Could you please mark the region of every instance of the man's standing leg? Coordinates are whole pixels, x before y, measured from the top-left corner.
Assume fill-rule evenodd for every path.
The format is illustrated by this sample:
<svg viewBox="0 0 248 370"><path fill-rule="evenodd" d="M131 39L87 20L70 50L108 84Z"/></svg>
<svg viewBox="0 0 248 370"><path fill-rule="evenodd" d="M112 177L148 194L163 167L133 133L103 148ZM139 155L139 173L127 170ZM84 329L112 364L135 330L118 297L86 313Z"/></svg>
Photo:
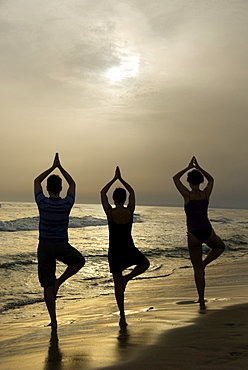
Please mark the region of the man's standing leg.
<svg viewBox="0 0 248 370"><path fill-rule="evenodd" d="M56 263L54 249L54 243L47 241L39 241L38 250L37 257L38 255L38 275L41 286L44 288L44 298L48 312L50 316L51 321L50 326L56 330L57 325L56 314L56 304L55 299L56 301L55 288L55 281L56 277L55 275L56 267Z"/></svg>
<svg viewBox="0 0 248 370"><path fill-rule="evenodd" d="M56 298L54 288L54 284L50 286L44 288L44 297L47 308L49 314L51 319L51 323L50 324L52 328L53 329L57 329L56 309Z"/></svg>

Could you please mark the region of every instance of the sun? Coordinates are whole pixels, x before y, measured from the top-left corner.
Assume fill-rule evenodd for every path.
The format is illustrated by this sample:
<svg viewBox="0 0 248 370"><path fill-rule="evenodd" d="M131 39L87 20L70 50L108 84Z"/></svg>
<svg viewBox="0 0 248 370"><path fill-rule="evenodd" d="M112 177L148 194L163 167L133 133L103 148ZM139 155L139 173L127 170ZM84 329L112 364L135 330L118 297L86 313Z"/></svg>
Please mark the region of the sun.
<svg viewBox="0 0 248 370"><path fill-rule="evenodd" d="M119 82L125 79L129 78L134 77L138 74L139 68L139 58L135 56L130 56L128 57L122 57L120 65L118 66L113 67L108 70L106 74L106 77L113 82Z"/></svg>

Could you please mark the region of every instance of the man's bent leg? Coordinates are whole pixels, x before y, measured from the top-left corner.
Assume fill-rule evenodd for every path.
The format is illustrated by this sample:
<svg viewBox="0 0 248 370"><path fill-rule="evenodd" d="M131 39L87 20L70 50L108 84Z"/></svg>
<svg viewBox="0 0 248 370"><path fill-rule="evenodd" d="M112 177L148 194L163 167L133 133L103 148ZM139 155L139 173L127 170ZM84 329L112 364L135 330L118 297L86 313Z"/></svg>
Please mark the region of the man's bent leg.
<svg viewBox="0 0 248 370"><path fill-rule="evenodd" d="M68 266L62 275L57 279L56 279L54 287L54 292L55 298L60 285L62 284L69 278L75 274L83 267L85 263L85 259L83 258L81 262L73 265Z"/></svg>

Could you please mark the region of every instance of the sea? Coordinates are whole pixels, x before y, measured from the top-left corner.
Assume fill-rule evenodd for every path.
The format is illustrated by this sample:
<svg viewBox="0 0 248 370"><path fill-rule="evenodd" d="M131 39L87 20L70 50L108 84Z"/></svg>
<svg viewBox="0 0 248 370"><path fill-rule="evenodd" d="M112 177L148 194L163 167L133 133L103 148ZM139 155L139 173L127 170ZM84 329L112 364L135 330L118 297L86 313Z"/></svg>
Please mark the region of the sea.
<svg viewBox="0 0 248 370"><path fill-rule="evenodd" d="M0 210L0 313L5 313L18 307L31 305L43 301L43 290L40 286L37 276L37 265L38 226L39 220L36 203L2 202ZM64 283L58 293L66 299L85 299L113 293L113 281L109 269L107 257L108 247L108 229L106 217L100 204L75 204L70 214L69 232L70 244L79 250L85 256L86 264L79 272ZM147 206L137 206L135 211L133 229L133 237L136 247L145 254L150 261L150 268L142 275L135 279L151 279L164 278L166 283L166 278L172 274L177 274L182 268L191 268L187 246L185 218L183 207ZM241 260L248 252L248 209L231 209L209 208L209 217L215 232L222 238L226 245L226 249L223 255L214 263L223 264L228 262ZM64 263L57 262L57 277L65 270ZM208 249L205 245L203 249L206 254Z"/></svg>

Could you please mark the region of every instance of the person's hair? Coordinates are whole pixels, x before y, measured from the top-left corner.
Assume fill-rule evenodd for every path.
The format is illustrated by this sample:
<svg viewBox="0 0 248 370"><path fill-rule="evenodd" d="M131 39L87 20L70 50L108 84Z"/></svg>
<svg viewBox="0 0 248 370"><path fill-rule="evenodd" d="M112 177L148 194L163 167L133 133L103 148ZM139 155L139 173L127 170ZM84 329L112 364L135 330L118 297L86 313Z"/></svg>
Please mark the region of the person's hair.
<svg viewBox="0 0 248 370"><path fill-rule="evenodd" d="M127 194L125 189L123 188L116 188L113 193L113 199L117 204L124 203L126 199Z"/></svg>
<svg viewBox="0 0 248 370"><path fill-rule="evenodd" d="M193 185L198 185L204 182L204 177L200 171L196 169L192 170L192 171L188 173L187 177L187 181Z"/></svg>
<svg viewBox="0 0 248 370"><path fill-rule="evenodd" d="M47 182L47 190L52 193L55 194L59 194L61 192L62 188L62 179L57 175L52 175L48 177Z"/></svg>

